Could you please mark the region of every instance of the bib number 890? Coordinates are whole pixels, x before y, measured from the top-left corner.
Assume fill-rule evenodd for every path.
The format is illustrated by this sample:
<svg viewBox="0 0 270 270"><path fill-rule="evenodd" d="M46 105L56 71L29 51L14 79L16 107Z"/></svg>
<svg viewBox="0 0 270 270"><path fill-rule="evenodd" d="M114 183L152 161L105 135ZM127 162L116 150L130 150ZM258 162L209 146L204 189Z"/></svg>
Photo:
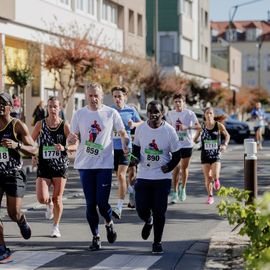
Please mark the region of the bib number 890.
<svg viewBox="0 0 270 270"><path fill-rule="evenodd" d="M159 155L147 155L147 160L152 161L159 161L160 158Z"/></svg>
<svg viewBox="0 0 270 270"><path fill-rule="evenodd" d="M97 148L87 147L86 150L86 152L90 154L97 155L99 154L99 150Z"/></svg>

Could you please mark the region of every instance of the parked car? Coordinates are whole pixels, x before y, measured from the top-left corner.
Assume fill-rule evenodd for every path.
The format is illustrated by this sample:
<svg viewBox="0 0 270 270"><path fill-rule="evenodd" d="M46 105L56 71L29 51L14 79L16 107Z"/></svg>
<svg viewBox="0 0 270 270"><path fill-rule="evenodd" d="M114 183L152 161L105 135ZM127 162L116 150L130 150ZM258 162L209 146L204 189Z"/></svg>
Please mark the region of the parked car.
<svg viewBox="0 0 270 270"><path fill-rule="evenodd" d="M249 126L244 122L230 118L229 116L225 121L225 126L232 139L237 143L243 143L244 139L246 139L250 137L250 133Z"/></svg>

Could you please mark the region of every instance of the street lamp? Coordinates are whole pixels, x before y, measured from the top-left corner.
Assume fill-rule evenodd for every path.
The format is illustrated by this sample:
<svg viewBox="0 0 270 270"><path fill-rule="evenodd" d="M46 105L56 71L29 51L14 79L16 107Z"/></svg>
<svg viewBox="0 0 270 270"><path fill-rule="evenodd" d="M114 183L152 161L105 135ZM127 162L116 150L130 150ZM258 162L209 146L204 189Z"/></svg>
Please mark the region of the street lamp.
<svg viewBox="0 0 270 270"><path fill-rule="evenodd" d="M230 65L230 44L233 39L231 38L233 37L232 28L234 18L239 7L240 7L252 4L263 0L253 0L247 2L232 6L231 7L229 10L229 23L228 28L229 26L228 45L228 88L231 89L231 74ZM237 92L233 91L233 98L232 103L234 108L236 104L236 93Z"/></svg>

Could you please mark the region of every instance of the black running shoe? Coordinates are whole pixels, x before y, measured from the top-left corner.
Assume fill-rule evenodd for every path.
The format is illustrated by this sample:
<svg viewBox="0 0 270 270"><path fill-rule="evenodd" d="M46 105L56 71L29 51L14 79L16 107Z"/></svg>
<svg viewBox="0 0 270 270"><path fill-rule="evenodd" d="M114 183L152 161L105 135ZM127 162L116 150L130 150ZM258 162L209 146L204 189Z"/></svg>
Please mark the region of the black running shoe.
<svg viewBox="0 0 270 270"><path fill-rule="evenodd" d="M101 246L101 244L100 237L98 236L93 236L92 243L89 247L89 248L91 251L95 251L100 250Z"/></svg>
<svg viewBox="0 0 270 270"><path fill-rule="evenodd" d="M3 261L11 256L11 252L9 248L7 248L3 245L1 245L0 248L0 261Z"/></svg>
<svg viewBox="0 0 270 270"><path fill-rule="evenodd" d="M144 240L147 240L151 232L153 225L153 221L150 222L152 223L145 223L142 229L141 235Z"/></svg>
<svg viewBox="0 0 270 270"><path fill-rule="evenodd" d="M28 239L31 237L31 230L30 226L27 222L25 215L22 215L22 216L19 222L17 222L18 226L19 226L22 237L27 240Z"/></svg>
<svg viewBox="0 0 270 270"><path fill-rule="evenodd" d="M109 243L114 243L116 241L117 237L117 233L114 231L113 224L109 224L111 225L105 225L107 233L107 238Z"/></svg>
<svg viewBox="0 0 270 270"><path fill-rule="evenodd" d="M162 246L162 245L163 244L159 243L154 242L152 245L152 254L163 254L164 252Z"/></svg>

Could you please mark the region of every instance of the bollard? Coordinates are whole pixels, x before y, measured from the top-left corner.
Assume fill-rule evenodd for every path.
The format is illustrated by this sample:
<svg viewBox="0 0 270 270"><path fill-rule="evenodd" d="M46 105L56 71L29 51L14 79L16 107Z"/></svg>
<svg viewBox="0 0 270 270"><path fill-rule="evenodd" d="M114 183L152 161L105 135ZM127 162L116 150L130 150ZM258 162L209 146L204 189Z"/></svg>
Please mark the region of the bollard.
<svg viewBox="0 0 270 270"><path fill-rule="evenodd" d="M246 151L246 144L249 142L254 142L254 139L250 138L246 139L244 139L244 172L245 170L245 159L247 154Z"/></svg>
<svg viewBox="0 0 270 270"><path fill-rule="evenodd" d="M256 142L247 141L245 145L245 153L246 155L244 163L244 186L245 190L251 191L248 201L248 203L252 203L255 197L256 199L257 195L257 155L256 157L257 151L257 147Z"/></svg>

